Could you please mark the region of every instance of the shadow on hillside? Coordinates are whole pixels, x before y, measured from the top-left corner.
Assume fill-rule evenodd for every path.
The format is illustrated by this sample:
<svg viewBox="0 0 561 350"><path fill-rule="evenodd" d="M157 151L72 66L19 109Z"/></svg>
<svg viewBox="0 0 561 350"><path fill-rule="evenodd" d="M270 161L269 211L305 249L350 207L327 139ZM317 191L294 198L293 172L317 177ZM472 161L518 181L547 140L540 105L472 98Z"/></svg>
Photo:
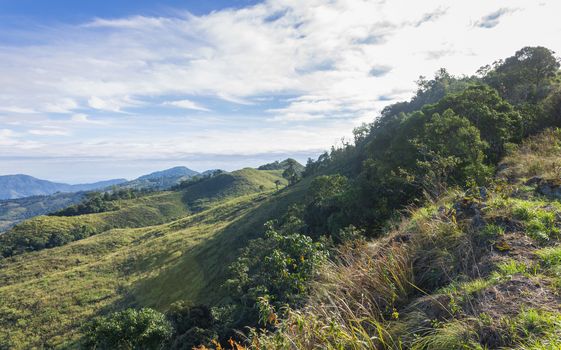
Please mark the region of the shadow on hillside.
<svg viewBox="0 0 561 350"><path fill-rule="evenodd" d="M183 194L182 199L184 203L190 207L198 208L198 203L202 200L208 201L220 196L228 187L232 186L236 179L230 174L221 174L214 177L201 181L190 186L183 190Z"/></svg>
<svg viewBox="0 0 561 350"><path fill-rule="evenodd" d="M241 248L245 246L248 240L253 239L263 234L264 223L272 219L277 218L285 212L289 205L295 202L303 196L306 185L302 183L285 189L270 197L261 197L262 203L250 203L254 207L248 210L242 203L242 208L237 208L226 215L218 215L221 222L230 221L227 225L216 232L208 239L202 240L191 246L182 249L181 257L171 265L163 269L155 276L143 279L130 288L130 299L125 301L130 305L148 306L163 310L167 309L171 303L180 300L186 300L196 303L215 304L228 298L228 292L222 286L227 277L229 265L238 255ZM147 256L143 259L158 261L158 258Z"/></svg>

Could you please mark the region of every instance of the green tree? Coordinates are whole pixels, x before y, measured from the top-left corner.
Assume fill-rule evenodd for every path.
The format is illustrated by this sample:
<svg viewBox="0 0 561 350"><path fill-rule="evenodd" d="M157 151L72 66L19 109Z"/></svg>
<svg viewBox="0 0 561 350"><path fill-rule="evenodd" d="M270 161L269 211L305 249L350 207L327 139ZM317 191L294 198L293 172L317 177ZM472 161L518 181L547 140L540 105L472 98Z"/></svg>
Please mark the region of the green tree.
<svg viewBox="0 0 561 350"><path fill-rule="evenodd" d="M214 329L217 321L213 315L210 308L205 305L193 305L183 301L172 304L166 314L174 329L174 334L173 338L170 342L169 348L175 350L190 350L200 345L210 346L212 340L218 338L218 335Z"/></svg>
<svg viewBox="0 0 561 350"><path fill-rule="evenodd" d="M459 94L448 95L437 103L433 105L426 106L423 111L426 115L431 116L436 113L443 114L446 110L451 109L458 115L464 117L472 123L479 131L482 139L489 144L486 154L491 161L496 162L504 155L504 147L507 142L517 142L521 140L522 135L520 114L506 101L501 98L496 91L489 87L482 85L478 85L469 88Z"/></svg>
<svg viewBox="0 0 561 350"><path fill-rule="evenodd" d="M484 163L485 157L484 152L488 146L486 142L481 140L479 130L467 119L456 114L449 108L442 115L437 113L433 115L429 122L425 125L422 135L412 141L417 149L417 157L415 173L413 177L416 184L435 197L439 196L448 184L455 184L464 185L469 179L482 184L491 173L491 168Z"/></svg>
<svg viewBox="0 0 561 350"><path fill-rule="evenodd" d="M491 66L487 66L480 68L480 74L484 76L484 81L499 91L503 97L512 103L517 104L525 102L530 102L534 103L547 96L551 80L557 73L560 66L559 61L555 56L554 52L544 47L538 46L536 47L525 47L518 51L512 56L504 60L497 61Z"/></svg>
<svg viewBox="0 0 561 350"><path fill-rule="evenodd" d="M297 165L296 161L292 159L288 158L290 159L287 159L287 166L282 175L285 179L287 179L290 185L292 185L296 183L300 179L300 175L296 169Z"/></svg>
<svg viewBox="0 0 561 350"><path fill-rule="evenodd" d="M313 237L317 237L322 234L335 233L347 224L340 221L343 209L343 195L349 187L348 179L344 176L337 174L335 175L327 175L319 176L312 181L308 189L306 196L306 206L303 215L307 228L308 234Z"/></svg>

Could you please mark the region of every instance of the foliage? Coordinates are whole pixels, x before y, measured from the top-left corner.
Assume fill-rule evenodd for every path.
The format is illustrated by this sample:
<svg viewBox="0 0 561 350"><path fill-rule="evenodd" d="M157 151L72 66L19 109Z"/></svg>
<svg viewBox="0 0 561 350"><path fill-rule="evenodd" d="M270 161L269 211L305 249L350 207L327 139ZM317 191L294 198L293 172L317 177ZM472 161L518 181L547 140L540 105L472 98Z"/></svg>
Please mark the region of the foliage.
<svg viewBox="0 0 561 350"><path fill-rule="evenodd" d="M424 189L430 192L434 197L438 197L447 184L466 184L469 179L482 184L490 174L490 170L484 163L484 152L488 145L480 139L479 130L465 118L457 115L449 108L441 115L436 112L425 126L422 135L413 142L420 156L416 163L419 172L415 176L420 179L417 180Z"/></svg>
<svg viewBox="0 0 561 350"><path fill-rule="evenodd" d="M497 162L504 154L504 147L507 142L519 142L521 139L521 133L520 116L509 103L503 100L496 91L486 86L479 85L470 87L459 94L449 95L433 105L426 106L423 110L426 114L443 113L447 110L451 109L455 113L471 122L479 131L482 139L489 144L489 148L486 152L487 157L493 162Z"/></svg>
<svg viewBox="0 0 561 350"><path fill-rule="evenodd" d="M315 275L321 263L325 261L327 254L322 244L314 242L310 237L299 234L291 234L283 235L273 229L272 223L268 223L265 238L259 238L250 242L241 255L231 266L232 278L227 282L243 305L253 306L261 297L268 296L272 305L278 309L285 304L295 305L301 302L307 291L308 283Z"/></svg>
<svg viewBox="0 0 561 350"><path fill-rule="evenodd" d="M213 329L215 325L216 321L209 307L205 305L194 305L184 302L178 302L171 305L166 314L174 329L174 334L170 342L169 349L178 349L190 350L197 346L211 344L212 340L216 339L218 335Z"/></svg>
<svg viewBox="0 0 561 350"><path fill-rule="evenodd" d="M100 349L163 349L166 342L172 335L172 327L165 317L165 315L150 308L143 308L139 310L133 309L128 309L116 312L105 317L95 319L89 326L86 336L88 345Z"/></svg>
<svg viewBox="0 0 561 350"><path fill-rule="evenodd" d="M544 98L548 94L550 86L551 79L555 77L560 66L559 61L554 55L554 52L544 47L536 46L538 47L525 47L518 51L512 56L496 62L491 66L482 67L479 72L484 76L484 81L500 92L503 97L513 103L518 104L526 101L535 102Z"/></svg>
<svg viewBox="0 0 561 350"><path fill-rule="evenodd" d="M286 167L283 172L282 175L289 183L291 185L295 184L299 179L301 175L301 170L299 169L301 165L293 159L290 158L286 160Z"/></svg>
<svg viewBox="0 0 561 350"><path fill-rule="evenodd" d="M386 107L382 110L381 117L375 123L377 128L382 127L388 121L402 113L410 113L421 109L423 106L435 103L447 95L461 92L477 81L475 78L465 77L460 78L452 76L446 69L439 69L431 80L421 76L417 82L418 88L414 97L409 102L399 102Z"/></svg>
<svg viewBox="0 0 561 350"><path fill-rule="evenodd" d="M86 214L98 213L110 211L117 210L118 208L114 203L105 199L103 194L99 193L88 193L85 200L80 203L61 210L56 212L48 215L57 216L76 216Z"/></svg>
<svg viewBox="0 0 561 350"><path fill-rule="evenodd" d="M308 189L306 199L306 206L302 216L307 227L307 234L313 237L317 237L322 234L335 233L340 229L344 227L344 223L340 222L340 214L344 200L342 197L349 185L347 177L340 175L326 175L316 177L311 183Z"/></svg>
<svg viewBox="0 0 561 350"><path fill-rule="evenodd" d="M0 344L13 348L74 346L81 335L76 326L101 311L132 303L170 310L167 315L176 332L166 346L176 347L224 343L246 327L261 325L265 330L253 332L255 348L422 348L530 346L542 336L541 344L559 344L558 322L541 311L523 313L520 305L537 306L526 295L531 295L545 305L556 298L552 288L560 286L558 252L542 250L531 256L527 253L539 244L552 245L558 242L560 206L550 199L538 197L524 176L559 177L559 131L549 131L519 147L522 138L560 122L561 91L554 77L538 66L549 59L526 47L513 61L508 59L482 73L482 77L455 77L441 69L432 80L420 79L417 94L409 101L388 106L374 123L356 128L353 142L345 141L308 163L301 179L296 169L258 170L249 168L182 183L172 192L115 200L118 210L67 217L52 216L30 220L0 237L11 257L0 261ZM497 319L513 319L512 323L490 322L476 313L491 303ZM71 230L86 224L94 228L90 237L68 235ZM497 164L506 178L503 188L489 178ZM513 335L513 344L494 339L498 331ZM490 187L480 196L464 190L483 185ZM29 254L23 252L47 247L49 241L61 247ZM516 295L516 305L499 303L512 298L509 290L524 291ZM273 218L279 227L269 224L265 236L261 230L263 223ZM542 75L538 80L528 80L533 69ZM400 224L392 218L412 214ZM335 253L327 260L326 245ZM178 300L190 300L194 303L172 304ZM378 237L377 241L369 242L363 236ZM229 272L228 288L221 287ZM506 153L506 163L498 164Z"/></svg>
<svg viewBox="0 0 561 350"><path fill-rule="evenodd" d="M220 287L227 276L229 264L237 257L239 248L243 247L253 234L259 232L272 213L283 212L289 203L295 200L294 193L280 196L267 201L267 194L259 194L225 199L198 213L185 213L181 219L158 225L112 230L55 248L23 254L0 260L0 344L14 350L34 348L77 348L83 333L80 327L95 315L110 309L115 310L131 304L165 310L178 300L190 300L196 305L204 304L213 306L228 296L228 290ZM134 200L159 200L161 206L170 200L169 193ZM91 216L114 214L113 212L82 217L48 217L49 220L84 220ZM174 198L180 202L180 193L174 193ZM222 321L217 326L218 331L224 326ZM230 329L229 337L237 334ZM224 312L221 320L229 315ZM243 329L243 324L236 329Z"/></svg>
<svg viewBox="0 0 561 350"><path fill-rule="evenodd" d="M312 296L302 308L286 310L286 318L276 322L275 331L254 330L250 343L254 349L314 348L335 349L492 349L496 348L553 349L561 344L561 320L559 316L557 299L561 257L556 229L561 223L561 206L554 200L541 198L534 194L524 194L530 198L516 198L517 192L497 186L489 188L484 196L466 198L466 193L445 195L436 202L416 210L389 234L372 242L350 241L339 247L334 259L325 266L311 292ZM561 157L560 149L550 145L535 147L539 155ZM553 136L549 131L522 147L526 151ZM537 249L541 239L534 231L538 227L548 235L548 248ZM495 248L495 243L509 238L508 254Z"/></svg>
<svg viewBox="0 0 561 350"><path fill-rule="evenodd" d="M139 196L148 194L150 190L139 190L130 188L128 189L119 189L115 187L112 191L104 192L93 192L87 193L85 199L80 203L55 212L48 215L55 216L74 216L118 210L119 208L115 201L124 199L125 200L138 198Z"/></svg>

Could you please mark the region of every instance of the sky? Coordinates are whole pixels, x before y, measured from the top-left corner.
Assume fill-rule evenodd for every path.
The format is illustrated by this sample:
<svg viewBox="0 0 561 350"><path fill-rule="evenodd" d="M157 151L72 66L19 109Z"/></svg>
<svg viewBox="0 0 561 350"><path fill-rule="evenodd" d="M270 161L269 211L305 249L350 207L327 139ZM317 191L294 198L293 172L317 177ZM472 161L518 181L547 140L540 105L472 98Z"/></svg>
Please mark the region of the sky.
<svg viewBox="0 0 561 350"><path fill-rule="evenodd" d="M134 178L149 172L180 165L200 171L217 168L232 170L292 157L302 162L350 138L354 127L375 120L383 106L410 98L417 88L415 82L420 75L430 77L442 66L455 75L471 75L481 66L509 56L522 47L542 45L561 53L561 1L555 0L367 0L324 0L228 1L172 0L164 1L130 0L97 1L91 0L0 0L0 175L22 173L51 180L78 183L113 178Z"/></svg>

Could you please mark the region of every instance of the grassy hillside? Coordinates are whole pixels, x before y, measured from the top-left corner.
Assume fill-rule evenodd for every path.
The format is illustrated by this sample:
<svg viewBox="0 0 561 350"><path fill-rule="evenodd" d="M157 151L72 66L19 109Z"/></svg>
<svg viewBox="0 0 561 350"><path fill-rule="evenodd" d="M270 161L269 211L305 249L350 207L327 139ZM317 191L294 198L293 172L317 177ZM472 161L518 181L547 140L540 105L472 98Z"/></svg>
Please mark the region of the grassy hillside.
<svg viewBox="0 0 561 350"><path fill-rule="evenodd" d="M384 237L374 241L354 242L339 249L339 258L325 267L306 307L298 311L292 311L276 333L254 339L255 348L332 349L486 349L507 348L530 349L557 349L561 347L561 299L559 295L561 283L561 195L558 168L561 163L561 132L551 131L528 140L516 151L509 154L502 163L496 184L485 191L450 192L437 201L411 212L410 216Z"/></svg>
<svg viewBox="0 0 561 350"><path fill-rule="evenodd" d="M61 245L71 241L114 228L140 227L162 223L178 218L188 213L188 207L183 203L181 194L173 192L164 192L129 200L123 200L117 201L118 210L100 213L68 217L69 216L41 216L30 219L15 226L0 237L0 250L4 256L18 254L24 251L37 250Z"/></svg>
<svg viewBox="0 0 561 350"><path fill-rule="evenodd" d="M279 189L287 185L287 180L282 177L282 170L258 170L251 168L245 168L229 173L222 173L207 179L202 180L186 186L183 192L183 199L189 206L197 208L202 207L214 201L229 197L238 196L264 191L268 191L278 188L274 181L279 181Z"/></svg>
<svg viewBox="0 0 561 350"><path fill-rule="evenodd" d="M270 191L260 192L263 185L267 190L275 187L274 181L279 179L277 173L245 169L214 180L219 184L225 183L221 191L211 191L214 205L194 214L183 214L183 218L164 224L139 228L114 229L59 247L24 254L0 260L0 346L18 349L47 346L74 346L82 335L80 327L94 316L128 306L149 306L163 311L176 300L186 300L196 303L215 303L226 297L227 291L221 287L226 278L227 267L247 240L261 234L264 222L275 217L291 203L301 198L307 185L306 181L276 193ZM194 192L167 192L138 199L123 211L68 217L42 217L25 223L39 222L47 227L87 223L93 225L147 225L150 215L153 210L161 213L154 216L161 220L181 214L180 205L182 197ZM200 197L208 184L196 187ZM234 177L234 182L223 181ZM258 193L242 195L253 191Z"/></svg>
<svg viewBox="0 0 561 350"><path fill-rule="evenodd" d="M42 215L59 210L78 203L84 198L84 192L76 193L59 193L47 196L37 196L8 200L0 200L0 232L4 231L24 220L35 216Z"/></svg>

